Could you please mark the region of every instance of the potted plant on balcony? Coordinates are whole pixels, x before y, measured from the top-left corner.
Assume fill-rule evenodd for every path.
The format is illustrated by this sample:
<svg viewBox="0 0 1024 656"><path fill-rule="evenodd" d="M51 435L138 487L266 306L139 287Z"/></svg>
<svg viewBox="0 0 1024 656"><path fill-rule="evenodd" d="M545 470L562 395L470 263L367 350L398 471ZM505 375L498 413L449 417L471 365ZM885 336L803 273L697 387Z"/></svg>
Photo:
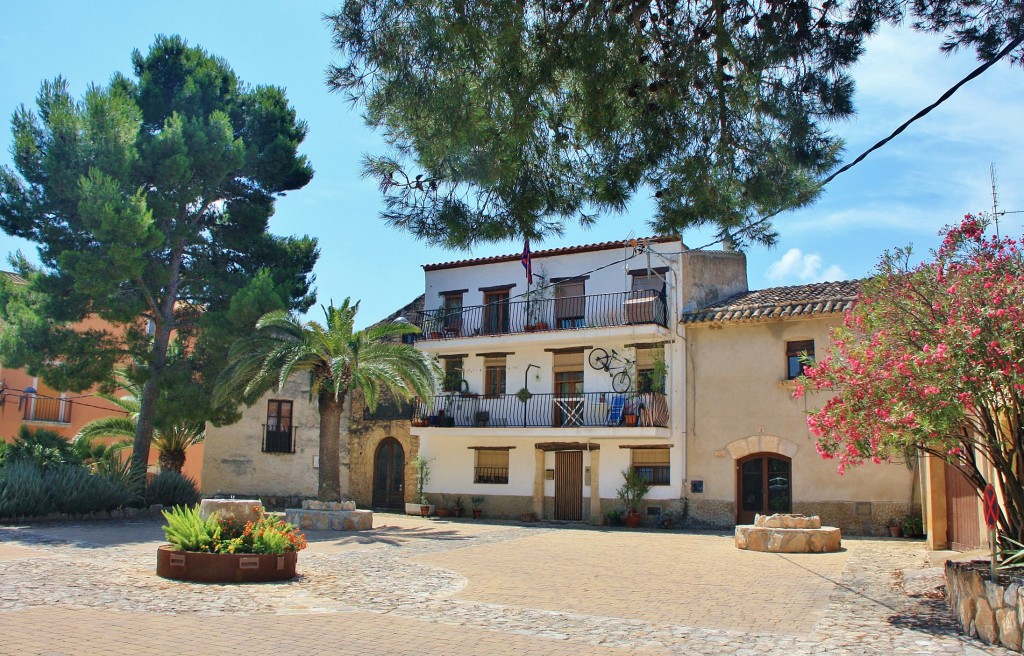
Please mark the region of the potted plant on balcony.
<svg viewBox="0 0 1024 656"><path fill-rule="evenodd" d="M464 510L464 508L461 496L456 495L451 503L451 511L453 515L457 518L461 518Z"/></svg>
<svg viewBox="0 0 1024 656"><path fill-rule="evenodd" d="M471 498L473 518L478 520L481 516L482 512L482 506L486 499L484 496L473 496Z"/></svg>
<svg viewBox="0 0 1024 656"><path fill-rule="evenodd" d="M650 488L649 482L638 473L635 468L629 467L621 471L625 482L616 492L617 496L623 503L626 509L624 521L627 527L636 528L640 525L641 517L639 510Z"/></svg>

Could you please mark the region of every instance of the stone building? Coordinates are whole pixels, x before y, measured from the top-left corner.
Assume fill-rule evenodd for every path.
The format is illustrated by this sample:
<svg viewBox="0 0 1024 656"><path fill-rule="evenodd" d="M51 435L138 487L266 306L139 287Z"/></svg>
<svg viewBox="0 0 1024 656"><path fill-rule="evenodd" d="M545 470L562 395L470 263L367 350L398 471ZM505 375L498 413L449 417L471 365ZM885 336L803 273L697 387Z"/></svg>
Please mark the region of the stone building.
<svg viewBox="0 0 1024 656"><path fill-rule="evenodd" d="M426 265L424 296L385 319L415 322L423 331L414 344L439 358L446 375L437 396L415 407L386 405L369 414L358 397L351 400L342 466L343 489L363 507L394 508L415 500L415 474L409 461L419 453L431 461L432 477L425 490L435 504L452 497L484 497L485 516L604 522L609 511L621 505L615 495L630 468L653 483L641 511L649 524L668 518L690 525L723 528L751 520L755 512L811 512L848 534L881 534L920 503L914 471L902 464L864 466L838 476L834 463L819 458L804 416L826 400L820 395L792 398L792 380L800 371L800 356L821 351L857 295L857 282L823 283L749 291L743 254L688 250L677 237L542 250L532 254L531 268L543 278L528 286L520 254ZM316 490L317 414L301 384L291 381L282 394L269 396L248 410L240 424L209 431L204 471L205 492L280 497L312 497ZM294 428L284 453L267 453L267 430L286 413Z"/></svg>

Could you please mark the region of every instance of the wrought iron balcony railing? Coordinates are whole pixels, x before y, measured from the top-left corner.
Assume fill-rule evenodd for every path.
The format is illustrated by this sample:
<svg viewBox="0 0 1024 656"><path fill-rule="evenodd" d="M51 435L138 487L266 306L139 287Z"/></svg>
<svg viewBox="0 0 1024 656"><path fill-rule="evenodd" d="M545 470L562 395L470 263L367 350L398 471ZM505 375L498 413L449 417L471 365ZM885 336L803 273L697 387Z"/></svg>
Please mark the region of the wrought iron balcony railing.
<svg viewBox="0 0 1024 656"><path fill-rule="evenodd" d="M269 425L263 424L263 446L262 451L266 453L295 453L294 432L294 426L287 426Z"/></svg>
<svg viewBox="0 0 1024 656"><path fill-rule="evenodd" d="M514 393L497 396L481 396L473 394L450 394L435 396L429 406L421 404L413 418L413 426L494 428L509 427L614 427L650 426L667 427L669 418L666 394L649 392L629 394L586 392L568 395L550 394L534 394L524 399Z"/></svg>
<svg viewBox="0 0 1024 656"><path fill-rule="evenodd" d="M23 420L28 421L40 421L60 423L70 423L72 410L73 402L67 399L37 396L25 396L21 400L23 411Z"/></svg>
<svg viewBox="0 0 1024 656"><path fill-rule="evenodd" d="M503 301L451 310L442 308L418 313L412 320L423 331L418 339L448 339L488 335L514 334L548 330L564 330L646 324L666 325L666 297L664 291L640 290L627 292L528 301Z"/></svg>

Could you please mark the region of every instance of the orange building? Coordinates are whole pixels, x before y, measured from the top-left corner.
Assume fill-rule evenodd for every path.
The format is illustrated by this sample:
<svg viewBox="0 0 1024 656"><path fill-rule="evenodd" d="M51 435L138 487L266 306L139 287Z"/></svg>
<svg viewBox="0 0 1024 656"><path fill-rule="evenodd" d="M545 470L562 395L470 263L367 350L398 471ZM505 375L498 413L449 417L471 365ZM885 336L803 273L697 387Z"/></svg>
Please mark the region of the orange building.
<svg viewBox="0 0 1024 656"><path fill-rule="evenodd" d="M64 392L49 387L38 377L29 375L24 369L0 367L0 380L4 390L0 393L0 441L12 442L23 424L32 428L46 428L72 439L83 426L96 419L125 414L121 408L96 395L96 387L82 393ZM203 458L203 443L187 449L185 465L182 472L200 484ZM94 327L105 328L110 327L99 319L89 318L81 323L82 328ZM149 459L151 472L157 463L159 453L152 448ZM16 282L24 282L15 274L2 271Z"/></svg>

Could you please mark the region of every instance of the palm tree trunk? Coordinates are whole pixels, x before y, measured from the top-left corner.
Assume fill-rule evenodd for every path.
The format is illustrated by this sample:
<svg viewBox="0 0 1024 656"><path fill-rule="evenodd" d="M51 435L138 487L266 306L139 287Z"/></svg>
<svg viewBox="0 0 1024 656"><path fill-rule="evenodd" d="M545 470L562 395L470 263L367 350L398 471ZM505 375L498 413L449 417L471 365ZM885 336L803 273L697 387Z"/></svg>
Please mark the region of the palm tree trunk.
<svg viewBox="0 0 1024 656"><path fill-rule="evenodd" d="M184 465L186 458L185 451L169 450L167 451L161 451L159 455L159 461L161 472L168 471L173 471L180 474Z"/></svg>
<svg viewBox="0 0 1024 656"><path fill-rule="evenodd" d="M320 416L319 439L319 466L318 499L322 501L341 501L340 469L341 425L342 412L344 404L344 397L340 397L336 400L330 392L321 392L318 399L318 407Z"/></svg>

